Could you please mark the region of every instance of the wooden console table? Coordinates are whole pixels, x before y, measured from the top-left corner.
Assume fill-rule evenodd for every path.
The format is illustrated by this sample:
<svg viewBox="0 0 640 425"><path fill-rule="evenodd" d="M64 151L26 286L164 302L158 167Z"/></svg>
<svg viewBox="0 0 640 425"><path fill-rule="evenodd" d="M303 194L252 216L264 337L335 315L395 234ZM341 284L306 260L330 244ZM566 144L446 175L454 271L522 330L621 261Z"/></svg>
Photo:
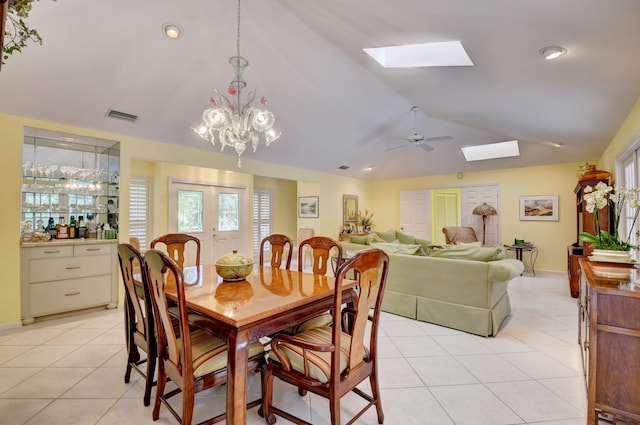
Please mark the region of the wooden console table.
<svg viewBox="0 0 640 425"><path fill-rule="evenodd" d="M609 263L592 262L585 258L580 258L579 329L579 343L582 349L582 356L588 395L588 425L596 425L600 423L627 425L640 423L640 281L640 270L632 266Z"/></svg>

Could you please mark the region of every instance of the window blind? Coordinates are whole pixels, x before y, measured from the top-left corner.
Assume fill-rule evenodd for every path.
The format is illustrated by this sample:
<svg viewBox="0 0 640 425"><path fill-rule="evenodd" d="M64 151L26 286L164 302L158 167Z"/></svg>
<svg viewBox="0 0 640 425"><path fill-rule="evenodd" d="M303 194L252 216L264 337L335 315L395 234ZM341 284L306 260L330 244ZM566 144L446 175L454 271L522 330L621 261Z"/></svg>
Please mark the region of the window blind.
<svg viewBox="0 0 640 425"><path fill-rule="evenodd" d="M259 255L260 243L263 238L271 234L271 211L272 191L268 189L255 189L253 199L253 245L254 257L258 259Z"/></svg>
<svg viewBox="0 0 640 425"><path fill-rule="evenodd" d="M150 193L151 183L150 179L142 177L131 177L130 182L129 229L129 236L139 238L141 250L146 251L149 238L150 228L149 212L150 206Z"/></svg>

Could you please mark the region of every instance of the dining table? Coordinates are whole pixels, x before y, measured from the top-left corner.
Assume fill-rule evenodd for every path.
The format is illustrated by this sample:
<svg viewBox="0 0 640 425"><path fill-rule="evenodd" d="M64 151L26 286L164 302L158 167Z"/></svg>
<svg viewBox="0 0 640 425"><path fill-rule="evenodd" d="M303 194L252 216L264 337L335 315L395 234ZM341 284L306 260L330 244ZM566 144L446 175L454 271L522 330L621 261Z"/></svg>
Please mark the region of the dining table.
<svg viewBox="0 0 640 425"><path fill-rule="evenodd" d="M248 350L250 343L287 328L296 325L317 314L332 308L334 303L335 277L255 265L253 271L244 280L232 282L224 281L217 273L214 265L201 265L184 268L185 296L187 307L211 319L227 343L228 357L227 375L226 424L246 425L246 415L248 371ZM356 281L343 278L342 285L343 296L347 303L354 298ZM176 299L176 290L175 283L167 281L164 288L168 298Z"/></svg>

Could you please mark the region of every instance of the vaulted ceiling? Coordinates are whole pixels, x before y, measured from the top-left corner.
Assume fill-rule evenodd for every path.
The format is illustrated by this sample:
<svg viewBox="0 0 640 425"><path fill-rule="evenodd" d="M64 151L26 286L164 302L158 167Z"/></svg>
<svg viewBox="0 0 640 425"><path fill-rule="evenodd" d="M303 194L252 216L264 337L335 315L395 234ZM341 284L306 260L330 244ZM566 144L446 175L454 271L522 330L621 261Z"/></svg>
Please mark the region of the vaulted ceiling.
<svg viewBox="0 0 640 425"><path fill-rule="evenodd" d="M261 144L256 153L245 152L247 158L367 179L386 179L591 160L600 156L640 95L640 0L388 0L243 0L241 18L241 53L251 62L244 75L249 88L256 88L258 96L265 96L283 136L268 148ZM216 87L225 91L233 75L227 59L236 53L236 2L232 0L143 0L129 1L43 0L35 2L28 23L39 31L44 41L10 57L0 72L0 113L18 115L176 144L177 161L180 146L219 151L192 132ZM460 40L475 66L401 69L384 69L362 51L365 47ZM460 147L519 139L520 157L466 163ZM410 145L390 151L416 130L426 137L451 136L451 140L433 141L431 153ZM539 53L541 47L559 45L569 52L555 61L546 61ZM167 39L161 31L166 22L178 23L185 32L176 40ZM109 108L139 116L134 123L106 117ZM410 108L419 105L416 129Z"/></svg>

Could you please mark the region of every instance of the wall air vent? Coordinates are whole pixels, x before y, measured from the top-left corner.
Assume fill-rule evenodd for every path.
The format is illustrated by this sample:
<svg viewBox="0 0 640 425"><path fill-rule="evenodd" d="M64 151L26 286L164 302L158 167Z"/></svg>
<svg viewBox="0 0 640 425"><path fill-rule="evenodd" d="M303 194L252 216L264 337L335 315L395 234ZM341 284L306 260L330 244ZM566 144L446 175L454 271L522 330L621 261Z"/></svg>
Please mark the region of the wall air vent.
<svg viewBox="0 0 640 425"><path fill-rule="evenodd" d="M342 166L337 167L342 170L346 170L350 168L349 166L345 165L340 165Z"/></svg>
<svg viewBox="0 0 640 425"><path fill-rule="evenodd" d="M107 117L115 118L131 122L135 122L138 118L138 117L139 116L135 115L110 109L109 109L107 113Z"/></svg>

